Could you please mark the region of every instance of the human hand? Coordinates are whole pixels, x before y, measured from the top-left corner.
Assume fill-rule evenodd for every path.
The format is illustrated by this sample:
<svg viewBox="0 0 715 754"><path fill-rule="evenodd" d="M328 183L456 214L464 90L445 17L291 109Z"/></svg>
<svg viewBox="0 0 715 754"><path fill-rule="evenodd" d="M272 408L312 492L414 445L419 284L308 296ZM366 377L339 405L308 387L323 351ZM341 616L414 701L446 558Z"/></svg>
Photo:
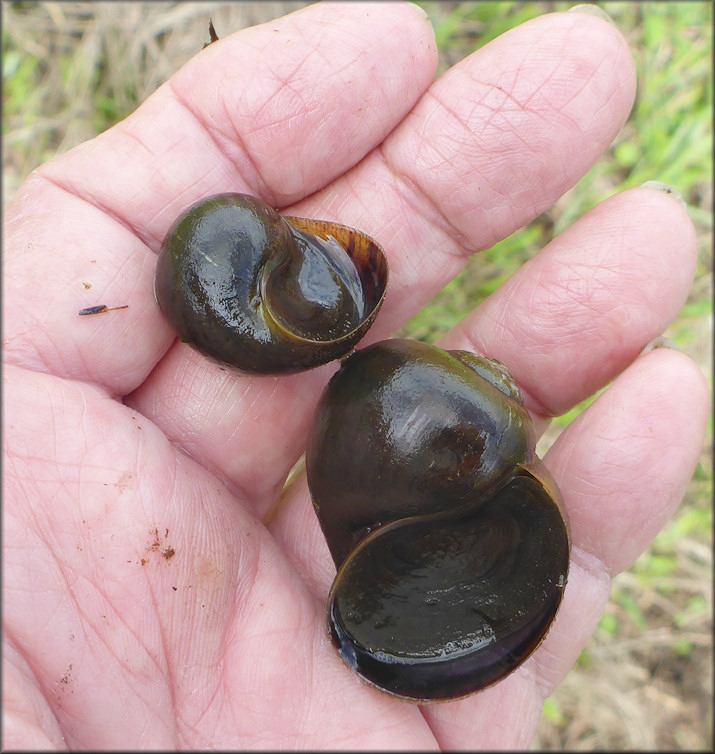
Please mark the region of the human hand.
<svg viewBox="0 0 715 754"><path fill-rule="evenodd" d="M587 171L624 123L634 98L635 74L626 44L614 28L586 14L551 14L514 30L471 56L433 84L436 52L430 26L406 5L319 5L221 40L200 53L126 121L33 174L7 211L5 234L5 475L4 745L77 747L428 748L529 746L546 697L573 664L605 605L611 576L631 564L678 505L700 450L707 409L706 383L689 359L668 348L637 356L672 321L688 294L695 264L695 234L684 210L667 195L641 188L613 196L565 231L439 344L481 352L510 366L539 428L616 377L612 386L561 436L545 459L568 505L574 544L569 582L558 618L542 646L521 668L495 687L461 701L422 707L397 701L361 684L338 658L326 637L324 607L333 568L301 478L279 499L288 472L301 454L317 397L336 365L287 378L235 377L175 340L152 298L155 253L174 216L198 198L225 190L253 193L288 213L345 222L376 237L391 258L391 285L384 308L364 344L388 336L459 272L471 252L490 246L545 210ZM101 301L129 309L80 319L78 309Z"/></svg>

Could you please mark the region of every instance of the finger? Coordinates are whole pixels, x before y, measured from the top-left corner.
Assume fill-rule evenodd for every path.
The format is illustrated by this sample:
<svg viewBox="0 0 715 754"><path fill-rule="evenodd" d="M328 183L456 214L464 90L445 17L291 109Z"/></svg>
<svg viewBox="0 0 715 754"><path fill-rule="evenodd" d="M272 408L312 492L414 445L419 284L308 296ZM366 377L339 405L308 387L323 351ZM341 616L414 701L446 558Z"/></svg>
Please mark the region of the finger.
<svg viewBox="0 0 715 754"><path fill-rule="evenodd" d="M709 411L708 387L702 373L687 357L674 350L660 348L639 359L611 387L600 396L582 420L580 416L547 455L547 462L563 489L569 491L569 512L574 542L582 549L598 558L611 576L630 567L674 512L684 495L701 450Z"/></svg>
<svg viewBox="0 0 715 754"><path fill-rule="evenodd" d="M545 458L564 495L570 520L573 544L571 568L564 600L553 627L535 654L510 679L509 691L521 704L516 712L505 707L501 685L461 702L423 709L440 745L463 747L480 735L480 743L489 749L506 743L501 739L490 740L491 732L508 735L506 746L524 745L509 720L526 718L532 722L525 740L533 738L543 702L570 670L599 619L608 595L611 577L632 564L667 521L681 501L701 451L707 420L709 399L706 381L694 363L678 352L660 348L639 359L561 435ZM492 725L480 726L491 719Z"/></svg>
<svg viewBox="0 0 715 754"><path fill-rule="evenodd" d="M440 342L443 348L463 348L488 355L507 364L524 394L532 413L549 417L563 413L584 400L622 371L652 339L663 332L682 308L693 283L697 258L696 232L684 209L668 195L647 189L634 189L615 195L595 208L554 240L494 293Z"/></svg>
<svg viewBox="0 0 715 754"><path fill-rule="evenodd" d="M633 97L632 62L622 37L609 25L592 18L574 21L575 14L555 14L530 22L491 43L442 77L383 146L320 194L290 209L297 214L326 216L366 230L382 242L390 255L391 281L386 304L366 342L384 337L426 303L465 263L464 247L479 248L510 232L553 202L564 189L576 182L626 117ZM254 511L262 516L301 450L308 416L295 405L298 390L306 410L312 410L321 381L313 376L274 385L268 382L264 400L239 380L221 402L214 399L224 378L210 376L187 347L177 344L132 399L132 404L158 421L175 443L182 444L190 437L193 452L210 468L219 469L254 502ZM270 398L282 418L278 435L241 436L195 432L195 416L207 417L205 426L256 426ZM270 486L258 490L241 471L261 468ZM191 391L171 391L178 378L193 386ZM286 451L281 464L273 451L276 440ZM515 191L514 174L524 179ZM198 372L207 379L199 387ZM419 167L411 172L410 160Z"/></svg>
<svg viewBox="0 0 715 754"><path fill-rule="evenodd" d="M436 50L430 25L407 4L345 4L337 7L319 4L272 23L240 32L204 49L123 123L34 172L7 212L5 231L5 358L19 365L100 384L119 396L130 391L142 381L175 338L153 300L152 285L156 250L166 230L179 212L200 197L227 190L259 194L278 205L304 197L355 164L399 122L435 76ZM118 313L78 319L78 310L97 304L130 306Z"/></svg>

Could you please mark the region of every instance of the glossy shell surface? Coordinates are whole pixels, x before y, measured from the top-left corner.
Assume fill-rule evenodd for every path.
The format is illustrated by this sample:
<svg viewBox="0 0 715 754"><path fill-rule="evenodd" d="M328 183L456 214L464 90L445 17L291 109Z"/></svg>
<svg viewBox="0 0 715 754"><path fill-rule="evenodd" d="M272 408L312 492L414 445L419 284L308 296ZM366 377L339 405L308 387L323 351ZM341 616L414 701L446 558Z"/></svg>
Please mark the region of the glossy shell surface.
<svg viewBox="0 0 715 754"><path fill-rule="evenodd" d="M170 228L161 247L155 275L155 295L161 311L182 339L212 360L241 373L276 374L296 372L323 364L347 354L365 334L374 320L384 298L388 276L387 260L380 246L365 234L337 223L282 216L254 196L226 193L203 199L186 210Z"/></svg>
<svg viewBox="0 0 715 754"><path fill-rule="evenodd" d="M559 607L568 573L570 537L560 494L553 479L535 454L535 432L511 375L498 363L460 351L449 352L415 341L389 340L352 353L329 383L320 401L306 456L307 475L313 502L338 571L329 597L328 618L331 639L345 662L365 681L401 698L421 701L459 698L497 682L521 664L542 641Z"/></svg>

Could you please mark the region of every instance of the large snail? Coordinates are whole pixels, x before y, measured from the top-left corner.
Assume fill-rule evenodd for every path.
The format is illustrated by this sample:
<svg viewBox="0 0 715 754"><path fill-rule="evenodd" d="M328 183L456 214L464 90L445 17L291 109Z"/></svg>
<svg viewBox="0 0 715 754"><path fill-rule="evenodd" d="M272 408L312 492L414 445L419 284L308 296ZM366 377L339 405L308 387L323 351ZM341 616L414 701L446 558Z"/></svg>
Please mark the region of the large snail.
<svg viewBox="0 0 715 754"><path fill-rule="evenodd" d="M314 505L338 571L330 593L328 612L331 637L344 661L369 683L398 696L421 701L457 698L493 684L515 669L534 651L550 627L560 603L569 568L569 533L558 488L535 454L535 431L513 380L501 364L461 351L447 351L416 341L394 339L377 343L350 355L323 392L307 447L306 470Z"/></svg>
<svg viewBox="0 0 715 754"><path fill-rule="evenodd" d="M383 300L388 273L385 257L377 243L360 232L332 223L281 216L257 199L242 194L221 194L195 204L174 223L162 246L155 279L156 301L182 338L213 360L244 372L271 374L299 371L340 357L344 360L322 394L306 450L307 478L314 506L338 572L329 595L328 620L331 639L344 661L367 683L410 701L456 699L495 683L523 663L544 638L559 608L568 573L570 537L562 500L556 484L535 453L535 431L514 380L502 364L464 351L448 351L416 341L392 339L350 353L373 321Z"/></svg>
<svg viewBox="0 0 715 754"><path fill-rule="evenodd" d="M161 311L182 339L213 360L243 373L272 374L296 372L323 364L347 354L369 329L382 303L387 283L388 269L385 256L379 245L365 234L336 223L281 216L258 198L243 194L225 193L206 198L189 207L173 224L161 245L155 277L155 295Z"/></svg>

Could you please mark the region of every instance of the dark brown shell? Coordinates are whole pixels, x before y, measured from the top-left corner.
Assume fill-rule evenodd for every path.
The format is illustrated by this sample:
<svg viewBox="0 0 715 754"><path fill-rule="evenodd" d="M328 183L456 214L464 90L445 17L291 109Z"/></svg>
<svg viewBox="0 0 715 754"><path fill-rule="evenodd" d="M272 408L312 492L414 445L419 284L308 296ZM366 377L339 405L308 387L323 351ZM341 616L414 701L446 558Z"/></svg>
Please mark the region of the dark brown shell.
<svg viewBox="0 0 715 754"><path fill-rule="evenodd" d="M323 364L347 354L369 329L383 301L389 275L385 253L375 241L357 230L335 223L282 216L257 198L242 194L226 193L204 199L191 206L173 223L161 246L155 276L155 293L160 309L181 338L206 356L241 373L274 374L296 372Z"/></svg>
<svg viewBox="0 0 715 754"><path fill-rule="evenodd" d="M341 656L364 680L392 694L411 700L425 701L459 698L496 682L519 666L536 648L548 630L560 604L568 572L570 539L560 494L552 478L535 455L535 433L514 381L502 365L461 351L450 352L415 341L388 340L351 354L330 382L321 399L306 454L308 481L317 513L338 570L331 592L328 611L331 637Z"/></svg>

